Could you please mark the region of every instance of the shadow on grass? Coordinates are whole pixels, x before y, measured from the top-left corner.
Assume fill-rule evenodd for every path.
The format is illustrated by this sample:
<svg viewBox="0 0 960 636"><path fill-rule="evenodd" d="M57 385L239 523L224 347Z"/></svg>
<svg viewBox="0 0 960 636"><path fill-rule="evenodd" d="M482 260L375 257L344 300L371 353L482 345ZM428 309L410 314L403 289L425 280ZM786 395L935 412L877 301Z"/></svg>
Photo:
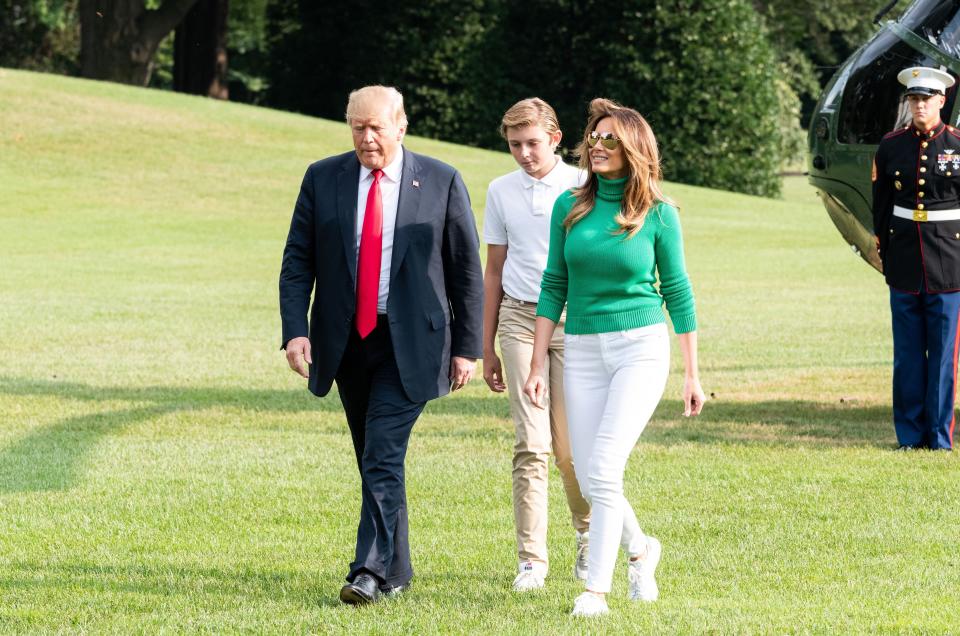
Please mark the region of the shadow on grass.
<svg viewBox="0 0 960 636"><path fill-rule="evenodd" d="M305 389L272 390L214 387L183 387L161 386L129 388L125 387L95 386L77 383L5 377L0 376L0 395L51 396L70 400L103 402L118 401L164 405L171 410L194 410L213 407L233 407L280 413L343 412L335 387L326 397L318 398ZM504 397L464 397L462 393L429 402L426 412L431 414L509 417L509 405Z"/></svg>
<svg viewBox="0 0 960 636"><path fill-rule="evenodd" d="M19 438L0 452L0 491L17 492L65 490L79 480L86 457L102 437L116 433L128 426L173 411L171 407L159 405L69 417Z"/></svg>
<svg viewBox="0 0 960 636"><path fill-rule="evenodd" d="M175 412L211 408L242 408L267 413L341 413L341 406L335 392L320 400L303 390L265 390L213 387L188 388L161 386L137 388L101 387L75 383L0 377L0 394L56 398L90 402L127 402L126 408L68 417L49 425L36 428L0 450L0 492L64 490L78 482L87 456L102 438L149 419ZM894 443L888 408L844 403L831 404L809 401L710 402L702 415L692 420L679 416L681 405L677 400L663 400L641 441L665 446L686 443L784 446L788 445L889 447ZM509 427L491 430L487 419L477 421L472 418L509 419L509 407L505 398L458 395L431 402L425 413L430 415L458 417L454 425L447 419L426 421L417 426L417 434L424 437L489 439L512 435ZM346 425L334 433L347 435Z"/></svg>
<svg viewBox="0 0 960 636"><path fill-rule="evenodd" d="M223 567L143 563L107 564L84 561L54 562L38 560L16 560L4 565L0 578L0 588L10 597L19 592L43 598L44 593L76 595L80 593L124 596L129 607L138 607L129 597L140 597L152 605L159 603L169 608L176 608L181 601L195 607L198 601L216 605L208 608L192 607L199 610L223 611L233 605L251 606L267 601L283 603L292 611L305 613L316 607L337 610L350 620L359 612L385 612L384 608L349 606L339 601L339 590L344 580L341 575L309 568L298 570L283 568ZM492 586L490 572L454 572L417 575L409 591L397 598L383 598L382 604L413 605L426 598L432 606L512 604L516 613L516 598L509 595L509 579L500 575ZM567 595L557 598L558 610L566 614ZM573 593L576 582L564 584Z"/></svg>
<svg viewBox="0 0 960 636"><path fill-rule="evenodd" d="M67 417L51 424L35 428L0 450L0 492L24 492L68 489L80 480L87 457L103 437L117 433L130 426L170 413L215 408L235 408L267 413L343 413L336 391L319 400L305 389L271 390L213 387L176 387L166 386L138 387L94 386L80 383L7 377L0 377L0 395L42 397L93 403L129 403L123 408ZM431 402L426 412L431 415L483 416L500 418L509 416L509 407L503 399L459 396ZM421 426L424 435L443 437L490 437L488 430L464 425L453 426L445 425ZM349 435L344 419L343 426L334 432Z"/></svg>
<svg viewBox="0 0 960 636"><path fill-rule="evenodd" d="M781 400L746 402L708 401L702 414L696 418L682 417L682 403L678 400L663 400L659 406L649 427L644 433L642 439L645 443L668 445L685 442L760 445L802 445L847 447L851 446L888 447L896 446L891 413L889 407L860 405L847 402L828 403L800 400Z"/></svg>
<svg viewBox="0 0 960 636"><path fill-rule="evenodd" d="M323 589L314 573L283 572L245 568L225 568L138 564L125 566L84 563L15 562L5 566L4 571L0 576L0 587L7 590L61 589L65 591L84 588L98 592L175 597L187 597L198 591L218 597L234 596L239 604L254 599L282 600L307 607L319 605L334 607L342 606L338 598L338 589Z"/></svg>

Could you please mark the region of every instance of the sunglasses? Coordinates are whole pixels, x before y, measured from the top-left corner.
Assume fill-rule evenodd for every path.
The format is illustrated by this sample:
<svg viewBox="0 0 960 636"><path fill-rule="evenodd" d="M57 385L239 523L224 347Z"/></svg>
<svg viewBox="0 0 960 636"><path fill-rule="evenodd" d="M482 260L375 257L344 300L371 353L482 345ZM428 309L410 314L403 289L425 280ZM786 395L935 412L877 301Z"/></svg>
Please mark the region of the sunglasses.
<svg viewBox="0 0 960 636"><path fill-rule="evenodd" d="M595 147L598 141L606 148L609 150L613 150L619 146L620 141L612 132L600 133L593 131L589 133L586 141L589 148Z"/></svg>

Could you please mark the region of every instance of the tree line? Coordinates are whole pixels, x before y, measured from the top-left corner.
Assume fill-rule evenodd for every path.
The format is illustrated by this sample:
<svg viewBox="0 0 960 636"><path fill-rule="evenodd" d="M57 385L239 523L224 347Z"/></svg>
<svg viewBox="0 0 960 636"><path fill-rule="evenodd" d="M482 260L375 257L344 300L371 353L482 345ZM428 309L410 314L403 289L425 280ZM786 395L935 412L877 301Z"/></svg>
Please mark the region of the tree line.
<svg viewBox="0 0 960 636"><path fill-rule="evenodd" d="M433 0L426 2L371 0L0 0L0 65L63 73L260 104L335 119L342 118L347 93L370 82L397 86L405 95L413 133L481 147L503 148L496 127L504 110L520 98L538 95L555 106L571 148L582 133L586 104L601 94L636 108L649 119L661 142L666 176L669 180L760 195L777 195L780 169L802 156L804 120L820 89L841 62L873 32L873 15L886 1L822 0L625 0L615 3L594 0Z"/></svg>

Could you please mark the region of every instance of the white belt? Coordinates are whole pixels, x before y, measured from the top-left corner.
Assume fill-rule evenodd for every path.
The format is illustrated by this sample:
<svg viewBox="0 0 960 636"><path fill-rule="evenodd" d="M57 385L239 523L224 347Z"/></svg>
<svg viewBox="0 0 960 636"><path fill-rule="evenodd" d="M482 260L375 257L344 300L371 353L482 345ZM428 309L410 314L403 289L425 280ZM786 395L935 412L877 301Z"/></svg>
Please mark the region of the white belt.
<svg viewBox="0 0 960 636"><path fill-rule="evenodd" d="M919 222L932 222L960 220L960 208L956 209L938 210L928 210L910 209L899 206L894 206L893 215L902 218Z"/></svg>

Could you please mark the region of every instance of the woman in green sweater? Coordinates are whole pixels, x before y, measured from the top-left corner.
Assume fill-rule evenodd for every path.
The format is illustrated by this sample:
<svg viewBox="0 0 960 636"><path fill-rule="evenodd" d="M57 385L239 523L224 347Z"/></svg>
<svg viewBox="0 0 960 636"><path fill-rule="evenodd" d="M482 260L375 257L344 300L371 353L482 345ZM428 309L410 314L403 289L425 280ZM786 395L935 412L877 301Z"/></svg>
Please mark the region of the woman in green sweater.
<svg viewBox="0 0 960 636"><path fill-rule="evenodd" d="M623 494L623 473L631 451L662 396L669 368L669 339L662 304L666 305L683 354L685 377L683 392L684 416L699 415L705 400L698 376L695 303L685 268L679 215L659 188L662 175L656 141L650 127L638 112L605 99L592 100L585 137L580 149L580 165L589 175L583 187L564 192L556 201L552 215L549 254L541 285L530 374L523 389L533 404L542 408L546 386L543 371L549 341L566 304L564 389L570 440L576 473L583 495L592 503L591 544L586 591L575 599L573 615L590 616L608 612L605 595L610 589L619 543L628 554L629 599L654 601L659 596L654 574L662 550L658 540L642 533L634 513Z"/></svg>

